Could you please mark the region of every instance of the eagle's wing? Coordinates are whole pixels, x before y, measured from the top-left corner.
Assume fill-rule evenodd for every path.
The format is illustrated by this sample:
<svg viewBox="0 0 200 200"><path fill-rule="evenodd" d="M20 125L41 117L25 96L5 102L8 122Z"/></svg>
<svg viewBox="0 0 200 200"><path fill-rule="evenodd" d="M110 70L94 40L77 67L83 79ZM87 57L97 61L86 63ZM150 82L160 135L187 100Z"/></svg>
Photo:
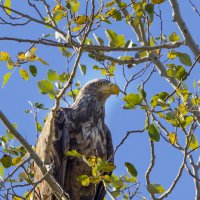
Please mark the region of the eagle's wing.
<svg viewBox="0 0 200 200"><path fill-rule="evenodd" d="M112 156L114 150L113 147L112 138L111 133L107 126L106 127L107 143L107 159L109 159L109 162L114 163L114 156ZM100 182L97 187L96 192L94 199L95 200L103 200L105 196L106 192L104 186L102 182ZM111 176L111 173L110 174Z"/></svg>
<svg viewBox="0 0 200 200"><path fill-rule="evenodd" d="M59 109L57 112L55 119L54 126L55 124L55 136L53 142L53 147L51 152L51 156L52 162L53 162L55 167L54 170L54 175L59 184L64 188L65 177L66 173L67 163L67 156L63 153L68 150L69 150L69 132L67 124L68 123L67 118L67 112L70 110L66 109Z"/></svg>

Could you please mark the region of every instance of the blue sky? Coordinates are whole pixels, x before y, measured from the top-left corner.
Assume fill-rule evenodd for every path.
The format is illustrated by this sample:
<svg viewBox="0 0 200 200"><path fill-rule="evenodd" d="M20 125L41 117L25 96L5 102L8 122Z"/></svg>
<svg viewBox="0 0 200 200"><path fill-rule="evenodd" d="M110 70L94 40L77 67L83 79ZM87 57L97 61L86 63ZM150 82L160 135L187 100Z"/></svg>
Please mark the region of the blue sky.
<svg viewBox="0 0 200 200"><path fill-rule="evenodd" d="M35 131L33 116L24 112L25 109L30 109L29 100L32 102L39 102L50 108L53 104L53 101L49 99L47 95L40 94L36 83L42 79L46 79L46 74L49 68L61 72L66 69L66 62L57 48L47 47L41 45L37 45L37 55L47 61L51 65L48 67L36 62L34 64L38 69L38 74L35 78L31 77L28 81L24 81L20 76L17 67L14 71L9 81L5 87L0 89L0 108L7 116L10 121L18 123L18 129L27 139L27 141L34 145L36 136ZM141 134L137 133L130 136L128 140L121 147L116 154L115 158L115 162L117 166L115 173L119 175L126 173L124 162L131 162L138 169L138 180L141 186L140 191L145 196L149 198L149 194L146 192L144 175L148 167L150 159L150 150L148 133L146 132ZM124 110L122 107L124 103L122 100L122 94L118 97L112 96L108 101L106 105L106 122L111 131L113 139L114 147L118 144L128 130L132 130L143 129L144 125L145 117L143 112L139 110ZM177 173L183 157L182 153L172 147L161 139L160 143L155 143L156 159L156 165L152 173L151 179L153 183L157 183L161 184L167 189L171 184ZM27 27L19 27L1 26L0 37L9 36L23 38L36 38L48 33L54 33L49 29L43 28L42 26L38 26L34 23L30 23ZM184 170L183 176L172 193L167 199L169 200L180 199L193 199L194 195L194 188L193 181ZM192 11L188 1L183 0L181 6L184 18L196 42L199 43L199 33L198 29L200 21L196 13ZM147 86L148 98L161 91L173 91L170 85L159 76L156 71ZM80 81L82 85L93 78L102 78L101 73L92 70L92 66L96 63L85 55L81 59L80 63L87 65L87 73L84 77L78 69L75 81ZM172 21L171 10L167 0L161 7L163 16L163 30L164 34L168 35L175 31L180 35L180 33L175 25ZM96 34L107 40L104 32L106 28L113 29L119 34L124 34L127 40L132 39L134 43L137 43L136 38L130 28L123 28L124 24L119 27L115 21L112 25L106 25ZM28 44L0 41L0 50L9 52L12 58L16 58L19 51L24 51L31 46ZM28 7L25 6L24 1L18 0L17 2L13 1L13 8L16 8L31 15L33 14ZM187 81L188 87L192 89L192 84L193 80L199 80L199 68L196 67ZM116 76L115 78L118 85L122 88L125 82L122 76L122 71L121 66L117 66ZM136 80L129 89L129 92L137 92L137 86L149 75L147 74L143 78ZM2 82L3 76L8 70L4 62L0 62L0 81ZM127 74L135 73L144 65L139 65L128 71ZM160 32L156 25L152 27L152 33L158 36ZM42 120L47 113L42 111L39 114L39 119L42 123ZM192 60L194 57L187 48L181 48L180 51L190 53ZM5 128L0 122L0 134L4 134ZM28 65L24 65L23 67L28 69ZM200 7L200 3L194 2ZM167 50L163 50L163 53L167 53ZM173 130L171 126L167 128ZM62 106L66 106L64 103Z"/></svg>

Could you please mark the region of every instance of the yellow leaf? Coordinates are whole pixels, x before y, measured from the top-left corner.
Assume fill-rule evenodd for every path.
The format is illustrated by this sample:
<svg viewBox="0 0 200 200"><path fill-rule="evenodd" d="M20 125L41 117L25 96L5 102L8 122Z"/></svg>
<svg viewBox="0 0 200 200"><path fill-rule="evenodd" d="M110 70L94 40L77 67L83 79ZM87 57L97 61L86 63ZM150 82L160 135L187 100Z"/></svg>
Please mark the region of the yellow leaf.
<svg viewBox="0 0 200 200"><path fill-rule="evenodd" d="M4 4L5 7L11 8L11 0L6 0ZM12 14L11 13L11 10L7 9L5 9L8 15Z"/></svg>
<svg viewBox="0 0 200 200"><path fill-rule="evenodd" d="M53 8L52 13L56 13L54 12L61 10L65 11L65 8L60 4L58 4Z"/></svg>
<svg viewBox="0 0 200 200"><path fill-rule="evenodd" d="M175 51L171 50L173 51L168 52L168 58L171 60L175 58L176 58L177 55Z"/></svg>
<svg viewBox="0 0 200 200"><path fill-rule="evenodd" d="M2 52L4 51L0 52L0 61L8 61L10 58L9 54L6 52Z"/></svg>
<svg viewBox="0 0 200 200"><path fill-rule="evenodd" d="M192 150L194 150L198 148L199 146L199 144L197 138L193 133L189 138L189 148Z"/></svg>
<svg viewBox="0 0 200 200"><path fill-rule="evenodd" d="M18 55L18 59L21 60L25 60L25 54L23 52L19 52Z"/></svg>
<svg viewBox="0 0 200 200"><path fill-rule="evenodd" d="M84 15L79 15L81 16L77 16L74 20L74 21L77 25L81 25L86 23L88 21L89 17Z"/></svg>
<svg viewBox="0 0 200 200"><path fill-rule="evenodd" d="M20 68L19 72L21 76L24 80L28 80L29 79L29 75L27 71L25 69L21 68Z"/></svg>
<svg viewBox="0 0 200 200"><path fill-rule="evenodd" d="M79 26L72 28L72 32L76 32L80 30L82 27L82 25L79 25Z"/></svg>
<svg viewBox="0 0 200 200"><path fill-rule="evenodd" d="M166 0L152 0L150 1L154 4L160 4L164 2Z"/></svg>
<svg viewBox="0 0 200 200"><path fill-rule="evenodd" d="M20 163L22 159L22 156L18 157L16 157L12 159L12 165L16 165Z"/></svg>
<svg viewBox="0 0 200 200"><path fill-rule="evenodd" d="M168 137L171 144L176 144L178 139L176 134L173 132L169 134Z"/></svg>

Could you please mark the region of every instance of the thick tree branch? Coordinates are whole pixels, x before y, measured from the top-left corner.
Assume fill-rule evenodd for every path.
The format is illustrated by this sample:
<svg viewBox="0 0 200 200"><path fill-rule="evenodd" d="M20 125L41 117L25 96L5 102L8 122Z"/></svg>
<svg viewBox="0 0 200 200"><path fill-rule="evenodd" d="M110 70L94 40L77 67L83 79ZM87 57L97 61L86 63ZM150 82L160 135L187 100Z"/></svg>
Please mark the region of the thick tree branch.
<svg viewBox="0 0 200 200"><path fill-rule="evenodd" d="M173 16L174 20L177 24L185 40L186 45L189 47L195 56L196 58L199 55L200 51L199 47L198 46L195 42L186 24L181 15L180 8L179 10L179 5L177 0L169 0L170 3L173 11Z"/></svg>
<svg viewBox="0 0 200 200"><path fill-rule="evenodd" d="M25 138L16 130L3 113L4 112L0 111L0 118L1 120L16 139L23 145L26 150L30 155L30 156L34 161L37 165L41 171L44 176L48 171L41 160L32 148L30 144L28 144ZM69 199L65 194L63 190L59 185L55 179L51 174L48 174L48 175L45 179L48 183L52 190L53 191L54 191L56 196L58 197L62 196L62 199L65 200Z"/></svg>

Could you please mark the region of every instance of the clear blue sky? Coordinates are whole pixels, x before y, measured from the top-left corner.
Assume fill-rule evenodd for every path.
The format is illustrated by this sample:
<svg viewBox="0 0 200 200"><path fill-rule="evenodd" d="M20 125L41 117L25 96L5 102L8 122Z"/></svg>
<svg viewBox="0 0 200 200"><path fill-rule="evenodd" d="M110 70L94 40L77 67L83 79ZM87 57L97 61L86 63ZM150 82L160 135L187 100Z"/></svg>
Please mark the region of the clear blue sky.
<svg viewBox="0 0 200 200"><path fill-rule="evenodd" d="M38 67L38 74L36 78L31 77L29 81L25 81L20 77L17 67L14 71L8 83L4 88L0 88L0 108L7 116L10 121L18 123L18 130L26 137L28 142L34 145L36 137L33 116L25 113L24 110L30 108L28 101L44 103L46 107L50 107L54 104L47 96L40 94L36 82L42 79L46 79L46 72L50 69L54 69L60 72L64 71L66 68L65 60L57 48L47 47L41 45L37 45L37 55L47 61L51 65L48 67L37 62L33 63ZM149 138L147 132L144 133L131 135L117 153L115 157L115 162L117 166L116 174L118 175L126 173L124 162L130 162L134 164L138 171L138 180L141 185L140 190L145 196L149 198L149 194L145 191L145 182L144 175L149 165L150 157ZM145 117L143 112L138 110L124 110L122 107L124 103L120 94L118 98L114 96L109 99L106 105L106 122L112 133L114 147L120 142L127 130L132 130L143 129ZM151 179L153 183L157 183L162 184L167 190L177 173L183 157L182 153L167 144L161 139L160 143L155 143L156 159L156 165L152 173ZM29 38L33 39L38 37L42 37L42 34L53 33L50 29L46 29L31 22L27 27L19 27L1 26L0 37L9 36L23 38ZM167 199L169 200L182 199L194 199L194 187L192 178L184 171L183 176L172 193ZM200 36L198 28L200 23L198 16L192 9L187 0L180 1L183 12L184 18L198 44ZM160 91L172 91L172 89L166 81L159 77L158 73L155 73L151 80L151 83L147 86L148 98ZM161 7L163 16L163 30L164 34L168 35L174 31L180 34L174 23L172 22L171 9L167 0ZM94 78L102 78L99 72L92 71L92 66L95 62L84 55L80 62L87 65L87 73L84 77L78 69L75 81L79 81L83 84ZM8 51L12 58L16 59L18 52L27 50L31 45L11 42L6 42L0 41L0 51ZM108 25L96 33L105 39L104 28L114 29L119 34L124 34L127 40L131 38L136 44L136 39L131 29L120 27L115 23L112 25ZM26 13L33 14L25 5L23 0L13 1L13 7ZM193 80L199 80L200 69L196 67L188 80L188 85L191 89ZM122 88L124 83L121 71L121 66L118 66L116 80L117 84ZM4 62L0 62L0 81L2 82L3 76L8 70ZM137 87L145 77L136 81L129 90L131 92L137 92ZM129 73L136 73L143 65L139 65L127 72ZM157 37L159 34L159 29L155 25L152 31ZM47 112L39 112L39 118L41 122ZM0 134L3 135L5 131L4 127L0 122ZM181 51L190 53L192 59L195 57L185 48L181 48ZM23 67L28 69L28 65L24 65ZM200 7L200 3L194 2ZM165 49L162 53L167 52Z"/></svg>

